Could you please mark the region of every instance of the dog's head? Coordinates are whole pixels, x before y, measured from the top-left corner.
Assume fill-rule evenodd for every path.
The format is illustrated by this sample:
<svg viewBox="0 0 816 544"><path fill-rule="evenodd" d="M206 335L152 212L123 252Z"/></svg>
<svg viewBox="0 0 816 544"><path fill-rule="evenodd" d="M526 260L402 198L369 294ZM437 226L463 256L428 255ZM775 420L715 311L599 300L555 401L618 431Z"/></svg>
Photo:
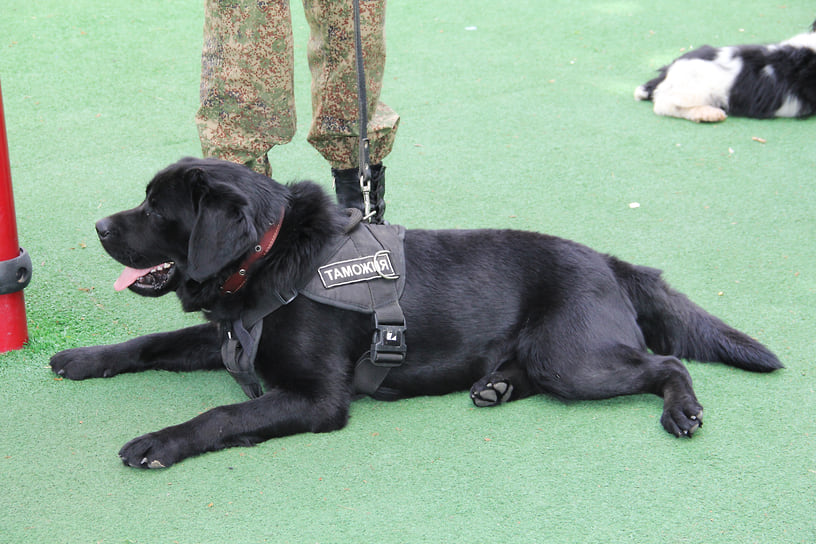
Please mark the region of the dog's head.
<svg viewBox="0 0 816 544"><path fill-rule="evenodd" d="M129 289L143 296L160 296L190 282L200 284L222 280L228 274L226 270L254 247L268 225L280 221L280 214L287 200L285 187L240 165L219 160L186 158L159 172L147 186L145 201L136 207L97 221L96 229L102 245L111 256L126 267L114 285L117 290Z"/></svg>

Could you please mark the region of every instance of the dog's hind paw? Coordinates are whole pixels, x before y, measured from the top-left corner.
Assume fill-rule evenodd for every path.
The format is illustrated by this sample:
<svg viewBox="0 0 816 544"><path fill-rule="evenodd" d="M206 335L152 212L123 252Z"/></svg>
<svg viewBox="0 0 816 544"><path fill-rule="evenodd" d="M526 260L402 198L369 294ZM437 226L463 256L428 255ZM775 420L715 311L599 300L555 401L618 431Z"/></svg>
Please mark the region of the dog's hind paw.
<svg viewBox="0 0 816 544"><path fill-rule="evenodd" d="M475 383L471 390L471 398L474 404L478 407L486 407L498 405L509 400L513 391L512 383L502 380L497 382L489 381L483 383L482 381Z"/></svg>
<svg viewBox="0 0 816 544"><path fill-rule="evenodd" d="M666 431L677 437L690 437L703 426L703 408L695 400L684 406L679 406L665 407L664 412L661 418L661 422Z"/></svg>

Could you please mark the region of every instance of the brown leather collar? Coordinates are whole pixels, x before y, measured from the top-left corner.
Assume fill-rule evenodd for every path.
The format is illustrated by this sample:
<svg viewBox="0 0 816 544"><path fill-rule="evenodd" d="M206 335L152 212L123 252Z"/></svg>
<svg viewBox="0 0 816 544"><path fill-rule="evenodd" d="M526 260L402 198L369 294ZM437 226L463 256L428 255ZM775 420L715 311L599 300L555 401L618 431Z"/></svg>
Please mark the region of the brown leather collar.
<svg viewBox="0 0 816 544"><path fill-rule="evenodd" d="M279 233L284 217L284 208L282 208L279 221L271 226L264 234L259 242L253 249L251 253L241 263L238 270L227 279L221 287L221 294L233 294L243 287L247 281L250 267L257 261L266 255L272 247Z"/></svg>

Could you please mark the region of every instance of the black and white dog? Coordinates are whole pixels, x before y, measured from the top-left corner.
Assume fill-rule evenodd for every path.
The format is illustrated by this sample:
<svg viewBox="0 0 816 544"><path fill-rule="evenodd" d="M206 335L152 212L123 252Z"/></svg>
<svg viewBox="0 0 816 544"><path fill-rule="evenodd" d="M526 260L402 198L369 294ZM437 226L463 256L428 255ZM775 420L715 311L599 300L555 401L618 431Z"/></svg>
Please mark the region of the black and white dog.
<svg viewBox="0 0 816 544"><path fill-rule="evenodd" d="M731 46L718 48L706 45L689 52L659 70L661 75L636 88L634 95L636 100L653 100L655 114L683 118L698 122L715 122L724 120L729 115L756 118L795 117L803 118L816 113L816 20L809 31L777 44Z"/></svg>

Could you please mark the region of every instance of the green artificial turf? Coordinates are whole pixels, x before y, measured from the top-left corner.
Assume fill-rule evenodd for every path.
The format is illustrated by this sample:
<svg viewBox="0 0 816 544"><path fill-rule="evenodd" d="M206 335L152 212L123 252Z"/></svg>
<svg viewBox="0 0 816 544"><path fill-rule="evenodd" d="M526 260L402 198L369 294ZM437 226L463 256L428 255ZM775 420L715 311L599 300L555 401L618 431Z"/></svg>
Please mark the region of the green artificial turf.
<svg viewBox="0 0 816 544"><path fill-rule="evenodd" d="M182 314L175 298L148 300L111 289L119 269L95 240L94 220L139 202L151 174L182 156L201 154L193 119L197 104L203 8L196 2L4 1L0 11L0 70L21 244L33 256L35 277L25 293L31 342L23 349L0 356L0 543L410 543L414 542L757 543L816 543L816 365L814 361L816 121L731 119L713 126L657 117L631 93L660 67L693 46L778 41L806 30L814 18L812 2L792 2L500 1L391 2L388 9L388 61L383 99L403 116L396 145L388 164L388 220L411 227L498 227L533 229L575 239L631 261L662 268L670 282L708 310L766 343L788 367L768 376L692 362L688 365L706 413L705 427L691 440L676 440L659 427L661 400L651 395L566 404L540 396L494 409L474 409L466 393L388 403L356 401L348 427L336 433L299 435L191 458L163 472L124 468L116 454L134 436L183 421L214 406L241 401L244 394L226 373L153 372L80 382L56 379L47 364L54 351L199 323L199 316ZM313 178L330 189L329 168L304 140L310 116L305 23L299 3L294 1L299 127L295 141L269 155L278 181Z"/></svg>

